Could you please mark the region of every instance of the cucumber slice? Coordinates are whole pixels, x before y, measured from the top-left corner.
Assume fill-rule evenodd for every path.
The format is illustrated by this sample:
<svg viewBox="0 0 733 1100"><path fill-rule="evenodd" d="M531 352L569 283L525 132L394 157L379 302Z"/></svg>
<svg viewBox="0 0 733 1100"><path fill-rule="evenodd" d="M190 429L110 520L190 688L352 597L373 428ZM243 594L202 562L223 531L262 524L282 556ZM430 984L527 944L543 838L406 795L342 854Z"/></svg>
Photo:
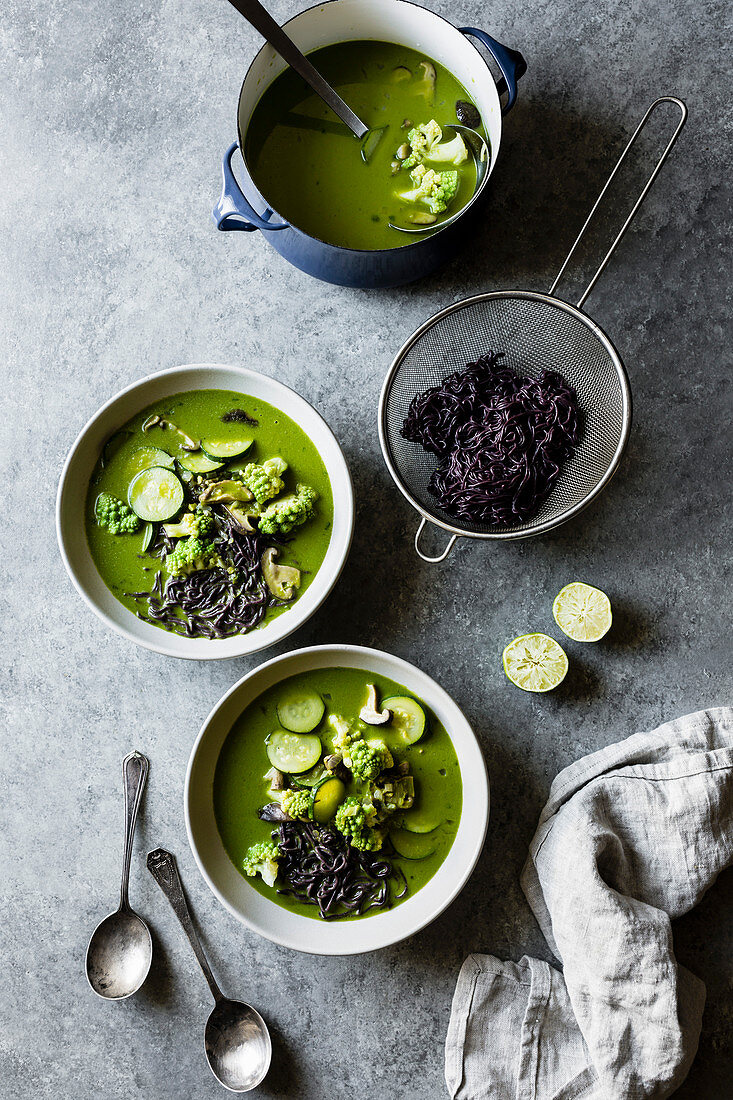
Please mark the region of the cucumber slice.
<svg viewBox="0 0 733 1100"><path fill-rule="evenodd" d="M128 489L128 503L135 513L142 519L148 522L161 522L172 518L180 509L184 501L184 491L182 483L170 469L161 467L152 467L141 471L133 480Z"/></svg>
<svg viewBox="0 0 733 1100"><path fill-rule="evenodd" d="M392 712L392 718L389 724L380 728L380 736L383 736L389 748L398 748L413 744L419 740L425 732L426 726L426 718L424 710L416 700L410 697L400 696L384 698L381 705Z"/></svg>
<svg viewBox="0 0 733 1100"><path fill-rule="evenodd" d="M389 832L390 839L398 855L409 860L419 860L427 858L435 852L436 848L434 841L430 835L414 833L402 828L394 828Z"/></svg>
<svg viewBox="0 0 733 1100"><path fill-rule="evenodd" d="M126 458L122 472L129 484L141 471L155 466L173 469L175 461L173 457L162 449L152 446L141 446L135 450Z"/></svg>
<svg viewBox="0 0 733 1100"><path fill-rule="evenodd" d="M333 777L325 781L315 790L311 803L311 815L314 821L320 824L324 824L332 820L338 807L346 796L346 786L339 778Z"/></svg>
<svg viewBox="0 0 733 1100"><path fill-rule="evenodd" d="M210 458L203 451L191 452L181 450L177 453L176 458L182 469L194 474L201 474L213 472L221 468L226 464L223 461Z"/></svg>
<svg viewBox="0 0 733 1100"><path fill-rule="evenodd" d="M155 532L155 525L147 522L143 530L143 536L141 548L141 552L146 552L150 546L153 540Z"/></svg>
<svg viewBox="0 0 733 1100"><path fill-rule="evenodd" d="M436 820L435 816L430 811L426 811L419 808L414 808L405 813L400 822L401 827L405 830L415 834L426 835L434 832L442 822L441 820Z"/></svg>
<svg viewBox="0 0 733 1100"><path fill-rule="evenodd" d="M207 439L201 441L201 448L208 457L215 460L228 460L237 458L246 452L251 446L253 442L252 437L242 437L238 439L222 440Z"/></svg>
<svg viewBox="0 0 733 1100"><path fill-rule="evenodd" d="M320 738L312 734L298 734L282 729L277 729L267 738L266 749L268 758L273 766L284 773L293 774L300 774L313 768L320 758L322 750Z"/></svg>
<svg viewBox="0 0 733 1100"><path fill-rule="evenodd" d="M294 687L284 693L277 704L277 713L279 721L285 729L298 733L308 733L317 727L321 720L325 711L325 704L321 696L310 689L299 687Z"/></svg>

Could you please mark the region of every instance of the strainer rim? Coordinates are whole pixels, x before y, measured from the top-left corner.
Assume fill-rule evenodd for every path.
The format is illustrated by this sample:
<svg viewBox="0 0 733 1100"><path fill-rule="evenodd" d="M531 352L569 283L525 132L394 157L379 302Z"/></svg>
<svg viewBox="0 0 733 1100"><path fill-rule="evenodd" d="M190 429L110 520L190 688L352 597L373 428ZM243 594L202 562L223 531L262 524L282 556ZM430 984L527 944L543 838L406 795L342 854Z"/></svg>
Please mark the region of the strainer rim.
<svg viewBox="0 0 733 1100"><path fill-rule="evenodd" d="M378 409L378 434L383 457L388 470L396 486L414 510L426 521L458 537L498 541L528 538L546 533L562 525L582 512L606 487L616 472L629 438L632 420L632 396L628 376L620 355L611 340L600 326L580 308L554 295L526 290L502 290L480 293L450 304L427 319L405 341L395 356L387 372L380 394ZM536 301L561 309L582 322L604 346L615 366L621 390L622 406L622 427L621 436L604 475L582 499L555 517L542 521L529 529L504 531L472 532L456 526L424 508L407 488L392 459L391 450L387 440L386 421L387 402L395 374L409 351L419 338L439 321L457 311L480 302L512 298Z"/></svg>

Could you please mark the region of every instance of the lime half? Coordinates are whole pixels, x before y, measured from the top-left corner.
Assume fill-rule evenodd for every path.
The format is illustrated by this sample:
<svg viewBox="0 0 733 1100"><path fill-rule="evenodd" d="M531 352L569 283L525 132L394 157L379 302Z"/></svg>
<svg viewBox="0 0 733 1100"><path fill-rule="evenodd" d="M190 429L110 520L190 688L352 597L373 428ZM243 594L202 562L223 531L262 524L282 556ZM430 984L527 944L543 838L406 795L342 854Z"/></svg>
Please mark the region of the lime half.
<svg viewBox="0 0 733 1100"><path fill-rule="evenodd" d="M562 647L553 639L541 632L518 637L508 644L503 652L503 663L505 672L510 681L518 687L528 692L547 692L557 687L563 680L568 670L568 659Z"/></svg>
<svg viewBox="0 0 733 1100"><path fill-rule="evenodd" d="M597 588L581 582L574 582L565 586L557 596L553 604L553 615L558 626L572 640L582 642L597 642L608 632L612 623L612 613L610 601L606 594Z"/></svg>

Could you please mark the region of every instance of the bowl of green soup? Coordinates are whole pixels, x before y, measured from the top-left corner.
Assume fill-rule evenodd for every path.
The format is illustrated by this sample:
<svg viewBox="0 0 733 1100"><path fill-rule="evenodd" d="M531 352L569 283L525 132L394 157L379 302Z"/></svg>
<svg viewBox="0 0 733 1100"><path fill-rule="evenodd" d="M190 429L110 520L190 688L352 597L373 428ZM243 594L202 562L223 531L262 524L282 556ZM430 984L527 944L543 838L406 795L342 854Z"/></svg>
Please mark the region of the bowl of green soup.
<svg viewBox="0 0 733 1100"><path fill-rule="evenodd" d="M164 654L193 659L229 658L257 652L284 639L310 617L329 594L345 563L352 535L354 507L350 475L337 440L316 410L290 388L258 372L235 366L201 364L174 368L147 377L115 395L85 426L71 449L60 480L57 503L57 534L63 561L78 592L107 625L135 643Z"/></svg>
<svg viewBox="0 0 733 1100"><path fill-rule="evenodd" d="M437 683L410 663L384 652L355 646L321 646L302 649L264 663L233 686L208 715L192 751L185 784L184 805L189 842L202 875L217 899L248 927L281 945L326 956L354 954L388 946L414 933L436 918L454 899L468 880L484 844L489 812L489 783L480 747L462 711Z"/></svg>
<svg viewBox="0 0 733 1100"><path fill-rule="evenodd" d="M238 139L223 158L224 189L213 215L219 230L262 230L270 244L292 264L311 275L333 283L358 287L384 287L402 284L425 275L454 254L464 239L469 213L476 210L499 155L503 116L515 102L517 81L527 67L522 57L477 28L457 28L439 15L404 0L333 0L302 12L285 25L288 34L371 130L362 144L267 44L259 51L244 79L238 107ZM451 127L462 124L482 137L489 165L477 163L476 145ZM476 41L491 54L503 74L497 85ZM237 153L239 183L233 173L233 157Z"/></svg>

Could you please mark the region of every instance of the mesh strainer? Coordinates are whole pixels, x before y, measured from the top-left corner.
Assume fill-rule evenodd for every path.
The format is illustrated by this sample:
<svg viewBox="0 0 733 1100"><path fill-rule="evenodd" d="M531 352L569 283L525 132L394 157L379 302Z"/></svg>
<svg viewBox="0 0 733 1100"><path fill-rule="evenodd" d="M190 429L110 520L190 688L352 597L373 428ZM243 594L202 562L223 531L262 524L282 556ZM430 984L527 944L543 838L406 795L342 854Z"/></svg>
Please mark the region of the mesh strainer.
<svg viewBox="0 0 733 1100"><path fill-rule="evenodd" d="M424 562L444 561L458 537L489 539L517 539L542 534L568 521L585 507L604 489L616 470L627 441L631 423L631 394L626 371L616 349L602 330L581 308L631 223L677 139L687 117L687 106L676 97L662 97L651 104L619 159L547 294L524 291L505 291L480 294L449 306L425 322L400 349L385 379L379 405L379 433L384 458L397 487L422 517L415 538L415 549ZM531 520L506 529L459 520L442 511L427 487L437 460L418 445L404 440L400 433L412 397L489 351L504 351L504 363L520 374L536 377L545 369L559 371L575 389L582 417L582 439L541 508ZM554 292L607 191L652 113L664 102L672 102L680 109L681 119L621 229L576 306L555 297ZM428 521L452 534L444 552L431 558L420 550L420 537Z"/></svg>

